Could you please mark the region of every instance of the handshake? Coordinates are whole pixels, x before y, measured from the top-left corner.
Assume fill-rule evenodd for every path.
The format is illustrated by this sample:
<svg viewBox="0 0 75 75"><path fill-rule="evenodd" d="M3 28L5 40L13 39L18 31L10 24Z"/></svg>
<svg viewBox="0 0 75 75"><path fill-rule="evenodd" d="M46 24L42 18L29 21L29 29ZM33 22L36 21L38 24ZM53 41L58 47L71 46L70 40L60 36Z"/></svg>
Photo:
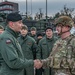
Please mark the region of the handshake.
<svg viewBox="0 0 75 75"><path fill-rule="evenodd" d="M39 59L35 59L37 60L34 60L34 67L37 69L41 68L43 65L43 64Z"/></svg>

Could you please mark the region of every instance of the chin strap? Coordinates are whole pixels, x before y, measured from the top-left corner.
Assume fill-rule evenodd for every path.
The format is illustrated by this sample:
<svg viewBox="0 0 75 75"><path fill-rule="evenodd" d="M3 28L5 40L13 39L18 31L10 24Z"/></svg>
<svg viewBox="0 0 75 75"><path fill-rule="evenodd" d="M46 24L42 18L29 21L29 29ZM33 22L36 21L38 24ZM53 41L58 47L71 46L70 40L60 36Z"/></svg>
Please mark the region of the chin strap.
<svg viewBox="0 0 75 75"><path fill-rule="evenodd" d="M61 27L61 31L60 35L64 34L65 33L71 31L69 30L68 30L64 32L62 32L62 25Z"/></svg>

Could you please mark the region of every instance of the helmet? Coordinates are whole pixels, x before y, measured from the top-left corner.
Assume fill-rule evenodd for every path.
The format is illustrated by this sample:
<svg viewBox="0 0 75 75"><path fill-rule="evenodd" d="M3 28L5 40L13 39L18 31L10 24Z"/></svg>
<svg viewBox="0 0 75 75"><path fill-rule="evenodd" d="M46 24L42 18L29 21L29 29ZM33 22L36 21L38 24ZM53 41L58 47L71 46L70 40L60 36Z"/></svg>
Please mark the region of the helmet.
<svg viewBox="0 0 75 75"><path fill-rule="evenodd" d="M67 26L72 27L74 24L73 20L68 16L61 16L56 20L55 24L57 25L58 24L62 24L63 26Z"/></svg>

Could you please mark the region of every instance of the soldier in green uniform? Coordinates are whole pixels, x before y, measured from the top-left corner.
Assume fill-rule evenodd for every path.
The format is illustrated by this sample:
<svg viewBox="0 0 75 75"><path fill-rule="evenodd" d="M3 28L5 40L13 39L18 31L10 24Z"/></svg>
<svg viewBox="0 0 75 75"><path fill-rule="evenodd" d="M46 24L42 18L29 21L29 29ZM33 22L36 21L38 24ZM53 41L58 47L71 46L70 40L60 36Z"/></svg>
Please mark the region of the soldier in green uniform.
<svg viewBox="0 0 75 75"><path fill-rule="evenodd" d="M16 13L10 13L9 15L8 13L7 19L7 23L8 23L7 27L4 32L0 35L0 65L1 63L0 75L24 75L24 68L34 66L34 67L38 65L37 62L37 60L32 61L34 60L28 60L25 58L24 57L21 47L19 43L16 38L17 38L18 34L18 33L21 29L23 24L22 23L22 18L20 14Z"/></svg>
<svg viewBox="0 0 75 75"><path fill-rule="evenodd" d="M37 33L36 35L37 31L35 27L31 27L30 32L30 36L35 39L36 42L37 40Z"/></svg>
<svg viewBox="0 0 75 75"><path fill-rule="evenodd" d="M37 34L37 44L38 46L39 42L43 37L43 35L41 31L40 30ZM36 69L36 75L42 75L42 68L38 69ZM37 53L38 53L38 52L37 51Z"/></svg>
<svg viewBox="0 0 75 75"><path fill-rule="evenodd" d="M22 48L23 54L24 54L24 58L29 59L35 59L34 55L36 52L37 48L36 41L26 33L28 33L28 28L25 24L23 27L22 25L22 28L20 32L21 34L19 38L18 36L18 40ZM31 67L25 68L25 71L26 75L34 75L34 67L33 66Z"/></svg>
<svg viewBox="0 0 75 75"><path fill-rule="evenodd" d="M57 39L58 38L54 37L53 33L53 29L49 26L45 29L45 34L46 34L39 42L38 46L39 52L37 54L37 58L41 59L45 59L45 58L49 57L50 52L51 54L52 48L54 44ZM52 69L50 68L45 68L47 69L42 69L43 73L43 75L52 75L53 73L52 74Z"/></svg>
<svg viewBox="0 0 75 75"><path fill-rule="evenodd" d="M41 31L40 30L37 34L37 46L39 42L43 37L43 35Z"/></svg>
<svg viewBox="0 0 75 75"><path fill-rule="evenodd" d="M50 67L48 66L53 67L54 71L55 71L55 75L75 75L75 36L71 35L70 30L73 25L73 22L71 18L67 16L60 16L56 21L56 26L57 24L56 28L58 32L58 34L59 34L61 38L55 42L57 43L54 44L54 46L50 55L47 59L41 60L43 67Z"/></svg>

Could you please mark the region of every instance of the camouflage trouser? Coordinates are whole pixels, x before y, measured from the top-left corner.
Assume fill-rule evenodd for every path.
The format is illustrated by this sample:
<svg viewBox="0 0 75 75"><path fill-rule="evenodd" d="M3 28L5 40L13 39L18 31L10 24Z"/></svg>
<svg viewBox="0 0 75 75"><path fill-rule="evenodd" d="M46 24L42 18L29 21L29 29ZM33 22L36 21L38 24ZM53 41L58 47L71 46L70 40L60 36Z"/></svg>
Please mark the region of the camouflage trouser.
<svg viewBox="0 0 75 75"><path fill-rule="evenodd" d="M55 75L71 75L69 71L68 70L64 70L58 69L60 70L55 70Z"/></svg>

